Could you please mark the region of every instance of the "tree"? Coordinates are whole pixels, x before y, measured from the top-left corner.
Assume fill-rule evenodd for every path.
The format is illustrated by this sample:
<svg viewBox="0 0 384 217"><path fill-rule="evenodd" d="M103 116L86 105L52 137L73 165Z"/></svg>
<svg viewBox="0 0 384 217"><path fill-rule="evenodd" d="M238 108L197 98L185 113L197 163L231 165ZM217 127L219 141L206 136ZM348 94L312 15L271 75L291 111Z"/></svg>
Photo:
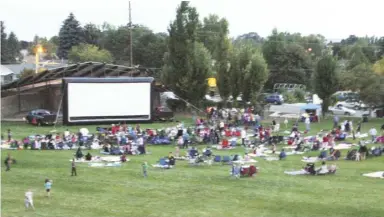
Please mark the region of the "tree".
<svg viewBox="0 0 384 217"><path fill-rule="evenodd" d="M69 16L65 21L64 21L59 33L59 42L58 53L58 57L61 58L67 59L69 51L70 51L72 47L77 45L81 43L82 41L82 34L83 36L82 30L79 23L75 18L75 16L71 12Z"/></svg>
<svg viewBox="0 0 384 217"><path fill-rule="evenodd" d="M310 87L310 79L312 75L313 70L311 70L313 64L308 51L300 44L301 36L298 34L281 33L274 29L271 35L267 39L263 45L262 50L270 71L270 75L266 85L269 89L273 88L274 84L279 83L287 83L304 84Z"/></svg>
<svg viewBox="0 0 384 217"><path fill-rule="evenodd" d="M339 78L336 70L337 68L337 64L334 58L330 55L326 55L318 61L314 75L314 89L316 93L323 100L322 107L322 111L324 116L327 111L331 101L331 96L338 90L339 82Z"/></svg>
<svg viewBox="0 0 384 217"><path fill-rule="evenodd" d="M99 46L101 34L101 30L94 24L90 23L88 24L86 24L83 28L83 32L84 42L90 44L94 45Z"/></svg>
<svg viewBox="0 0 384 217"><path fill-rule="evenodd" d="M177 9L176 18L170 25L168 30L169 34L168 45L168 51L164 58L165 62L162 74L162 81L177 95L183 99L186 99L193 104L198 104L206 93L208 87L206 80L209 76L212 60L208 50L197 40L197 29L199 25L198 13L194 7L189 6L189 2L183 0Z"/></svg>
<svg viewBox="0 0 384 217"><path fill-rule="evenodd" d="M243 87L248 87L243 89L243 101L247 102L250 100L255 104L268 78L269 70L268 72L267 64L263 56L260 52L255 52L252 57L250 61L246 68L243 83Z"/></svg>
<svg viewBox="0 0 384 217"><path fill-rule="evenodd" d="M49 39L49 43L50 42L58 47L59 45L59 37L57 36L53 36Z"/></svg>
<svg viewBox="0 0 384 217"><path fill-rule="evenodd" d="M229 31L222 28L224 27L225 29L225 24L228 29L228 25L226 20L224 19L220 19L219 15L211 14L209 16L204 18L202 27L198 29L199 41L203 43L204 45L210 52L213 57L216 48L219 35L221 31ZM226 24L224 23L222 22L226 22Z"/></svg>
<svg viewBox="0 0 384 217"><path fill-rule="evenodd" d="M20 44L16 36L13 32L11 32L8 37L6 46L10 56L12 57L11 61L14 62L21 60L22 57L20 52L21 48L20 49Z"/></svg>
<svg viewBox="0 0 384 217"><path fill-rule="evenodd" d="M225 102L231 94L230 81L231 77L230 72L230 63L229 59L230 55L231 43L228 36L229 32L228 27L228 23L226 19L222 18L219 22L220 24L220 28L217 37L216 41L214 41L215 45L213 53L213 57L215 61L214 67L216 72L217 87L221 97Z"/></svg>
<svg viewBox="0 0 384 217"><path fill-rule="evenodd" d="M100 49L96 46L88 44L80 44L80 45L72 47L68 55L68 60L73 63L84 62L90 61L95 62L111 63L113 60L113 58L109 51L102 49Z"/></svg>
<svg viewBox="0 0 384 217"><path fill-rule="evenodd" d="M347 66L347 70L353 69L355 67L361 64L368 64L369 62L368 58L367 58L363 52L362 47L358 45L354 45L349 51L348 53L349 61Z"/></svg>
<svg viewBox="0 0 384 217"><path fill-rule="evenodd" d="M377 61L373 66L373 68L374 72L380 75L384 76L384 57L382 58L380 59L382 60Z"/></svg>
<svg viewBox="0 0 384 217"><path fill-rule="evenodd" d="M8 63L12 62L12 56L9 55L7 43L7 35L5 31L5 26L3 21L0 21L1 35L1 64Z"/></svg>

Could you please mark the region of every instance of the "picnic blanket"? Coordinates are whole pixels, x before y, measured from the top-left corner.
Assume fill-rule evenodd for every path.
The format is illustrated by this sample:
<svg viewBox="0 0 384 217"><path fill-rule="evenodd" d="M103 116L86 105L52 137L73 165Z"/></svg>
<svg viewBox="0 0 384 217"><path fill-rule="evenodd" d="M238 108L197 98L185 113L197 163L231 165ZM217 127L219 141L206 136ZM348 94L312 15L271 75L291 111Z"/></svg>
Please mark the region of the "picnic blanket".
<svg viewBox="0 0 384 217"><path fill-rule="evenodd" d="M352 147L357 145L353 144L341 143L339 144L334 146L333 148L337 150L341 150L353 148ZM329 149L333 147L327 147L324 149Z"/></svg>
<svg viewBox="0 0 384 217"><path fill-rule="evenodd" d="M277 157L265 157L264 159L268 161L277 161L280 159Z"/></svg>
<svg viewBox="0 0 384 217"><path fill-rule="evenodd" d="M302 157L304 158L300 161L304 162L309 163L314 163L319 161L319 158L317 157Z"/></svg>
<svg viewBox="0 0 384 217"><path fill-rule="evenodd" d="M257 161L253 159L248 159L250 160L241 160L233 161L233 163L243 164L256 163L257 163Z"/></svg>
<svg viewBox="0 0 384 217"><path fill-rule="evenodd" d="M86 158L76 159L75 158L75 162L78 163L87 163L98 162L102 162L102 160L98 157L94 157L90 160L92 161L88 161L84 159ZM72 161L72 159L68 160L71 161Z"/></svg>
<svg viewBox="0 0 384 217"><path fill-rule="evenodd" d="M169 169L174 167L171 165L165 165L157 164L153 164L152 167L158 168Z"/></svg>
<svg viewBox="0 0 384 217"><path fill-rule="evenodd" d="M368 133L364 133L364 134L357 135L356 133L355 137L358 138L364 138L368 137ZM345 137L347 138L353 138L353 135L349 135L347 136Z"/></svg>
<svg viewBox="0 0 384 217"><path fill-rule="evenodd" d="M230 146L226 148L224 148L220 145L215 145L217 146L212 146L212 148L214 148L218 150L231 150L236 148L237 147L232 147Z"/></svg>
<svg viewBox="0 0 384 217"><path fill-rule="evenodd" d="M286 149L296 149L298 147L296 146L286 146L282 148Z"/></svg>
<svg viewBox="0 0 384 217"><path fill-rule="evenodd" d="M384 179L384 171L377 171L379 172L375 172L364 174L362 175L364 176L374 178L379 178Z"/></svg>
<svg viewBox="0 0 384 217"><path fill-rule="evenodd" d="M260 153L256 154L252 153L248 153L248 156L251 157L267 157L270 155L262 153L258 154Z"/></svg>
<svg viewBox="0 0 384 217"><path fill-rule="evenodd" d="M175 157L176 160L188 160L189 158L190 157L182 156L178 156L180 157Z"/></svg>
<svg viewBox="0 0 384 217"><path fill-rule="evenodd" d="M106 156L104 157L100 157L101 161L112 162L120 162L121 160L120 156ZM126 160L129 161L129 159Z"/></svg>
<svg viewBox="0 0 384 217"><path fill-rule="evenodd" d="M284 171L285 174L290 175L308 175L309 173L307 171L303 170L300 170L296 171Z"/></svg>
<svg viewBox="0 0 384 217"><path fill-rule="evenodd" d="M103 167L120 167L121 165L121 163L119 162L114 162L112 163L89 163L89 166L92 167L100 167L98 168Z"/></svg>
<svg viewBox="0 0 384 217"><path fill-rule="evenodd" d="M301 155L305 153L303 152L292 151L290 152L286 152L286 155ZM268 150L263 153L272 154L272 151L270 150ZM280 154L280 152L278 151L276 151L275 154Z"/></svg>

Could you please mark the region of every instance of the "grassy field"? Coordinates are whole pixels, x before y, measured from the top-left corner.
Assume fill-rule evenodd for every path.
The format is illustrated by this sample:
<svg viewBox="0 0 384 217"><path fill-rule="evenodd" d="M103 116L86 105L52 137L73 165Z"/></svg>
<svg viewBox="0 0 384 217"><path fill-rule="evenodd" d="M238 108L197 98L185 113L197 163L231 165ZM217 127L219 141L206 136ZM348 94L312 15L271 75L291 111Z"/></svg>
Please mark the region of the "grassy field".
<svg viewBox="0 0 384 217"><path fill-rule="evenodd" d="M283 174L283 170L300 169L305 165L300 160L301 156L290 156L284 161L268 162L257 158L260 172L256 177L236 180L229 177L230 166L220 165L193 167L182 161L177 162L176 168L169 170L150 168L148 179L143 179L140 164L145 161L151 164L156 162L161 157L174 150L174 146L152 146L148 148L153 154L144 156L130 156L131 161L118 168L90 168L85 164L78 164L78 177L70 177L70 159L74 151L2 151L2 158L9 152L18 160L9 173L2 170L1 191L1 216L7 217L20 216L78 217L103 216L151 216L155 217L168 216L204 217L221 216L240 216L244 217L271 216L383 216L384 180L362 177L362 173L384 170L384 157L369 159L363 162L341 161L336 162L339 169L335 176L290 176ZM37 133L47 133L53 128L29 126L21 123L2 123L2 132L6 137L6 131L9 127L16 138L20 139L25 136ZM25 211L23 201L25 191L29 188L33 189L36 211ZM52 198L46 198L43 185L45 177L53 180ZM367 131L374 125L378 130L383 121L378 120L363 124L363 132ZM312 125L312 133L331 126L330 121ZM215 154L244 153L241 147L231 151L216 151ZM165 126L166 124L142 125L154 128ZM57 132L63 132L67 127L57 126ZM88 127L92 132L97 126ZM319 153L313 152L308 155L315 156ZM75 131L79 126L69 128ZM93 156L98 151L92 151Z"/></svg>

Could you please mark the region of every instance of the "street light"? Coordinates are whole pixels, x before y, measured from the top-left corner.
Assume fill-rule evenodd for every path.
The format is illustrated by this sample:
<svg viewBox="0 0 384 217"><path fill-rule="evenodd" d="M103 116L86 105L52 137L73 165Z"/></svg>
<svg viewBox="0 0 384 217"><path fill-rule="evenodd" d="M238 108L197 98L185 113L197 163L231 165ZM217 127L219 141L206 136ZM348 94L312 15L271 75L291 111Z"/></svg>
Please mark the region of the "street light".
<svg viewBox="0 0 384 217"><path fill-rule="evenodd" d="M36 47L35 54L35 73L38 74L39 68L39 54L42 53L44 52L42 51L44 51L42 46L41 45L37 45Z"/></svg>

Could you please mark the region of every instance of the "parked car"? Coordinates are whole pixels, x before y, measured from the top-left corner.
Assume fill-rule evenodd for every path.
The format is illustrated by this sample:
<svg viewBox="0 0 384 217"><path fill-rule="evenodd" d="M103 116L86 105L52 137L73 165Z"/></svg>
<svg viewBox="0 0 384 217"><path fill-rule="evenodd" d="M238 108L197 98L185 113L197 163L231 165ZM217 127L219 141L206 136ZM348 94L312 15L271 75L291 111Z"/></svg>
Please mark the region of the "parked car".
<svg viewBox="0 0 384 217"><path fill-rule="evenodd" d="M347 108L355 110L367 110L368 108L369 107L362 102L362 101L351 100L347 100L343 102L338 102L337 101L336 106L341 105Z"/></svg>
<svg viewBox="0 0 384 217"><path fill-rule="evenodd" d="M284 99L282 95L278 94L273 94L271 95L270 95L266 97L265 96L265 101L268 103L270 103L278 105L282 105L284 103Z"/></svg>
<svg viewBox="0 0 384 217"><path fill-rule="evenodd" d="M356 114L356 111L351 109L349 109L340 104L334 107L330 107L329 110L332 114L339 115L352 115Z"/></svg>
<svg viewBox="0 0 384 217"><path fill-rule="evenodd" d="M154 120L157 121L173 121L174 119L174 112L170 109L166 107L157 107L155 110L154 116Z"/></svg>
<svg viewBox="0 0 384 217"><path fill-rule="evenodd" d="M29 112L25 118L24 118L27 123L36 125L40 126L41 125L51 125L55 124L56 118L56 114L53 113L53 112L43 109L37 109Z"/></svg>

